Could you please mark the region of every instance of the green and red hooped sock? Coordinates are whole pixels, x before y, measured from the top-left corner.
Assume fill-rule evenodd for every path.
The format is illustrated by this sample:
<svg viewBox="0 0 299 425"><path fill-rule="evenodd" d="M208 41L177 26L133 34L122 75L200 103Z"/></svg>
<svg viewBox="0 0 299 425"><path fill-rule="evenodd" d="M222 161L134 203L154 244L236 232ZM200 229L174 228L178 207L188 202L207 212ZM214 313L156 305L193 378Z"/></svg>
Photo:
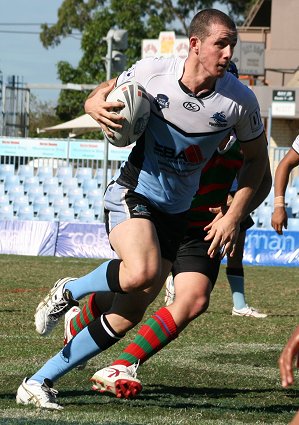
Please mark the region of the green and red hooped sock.
<svg viewBox="0 0 299 425"><path fill-rule="evenodd" d="M140 365L178 336L177 327L171 314L166 307L162 307L149 318L140 329L133 342L127 346L117 360L112 363L112 365L122 365L129 366L139 362Z"/></svg>

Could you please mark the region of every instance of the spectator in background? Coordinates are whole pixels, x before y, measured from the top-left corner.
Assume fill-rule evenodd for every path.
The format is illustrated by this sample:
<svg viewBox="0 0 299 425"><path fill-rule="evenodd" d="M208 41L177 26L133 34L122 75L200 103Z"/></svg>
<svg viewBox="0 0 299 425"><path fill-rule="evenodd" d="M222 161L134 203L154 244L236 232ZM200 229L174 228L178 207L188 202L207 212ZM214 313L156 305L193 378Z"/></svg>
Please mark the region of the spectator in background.
<svg viewBox="0 0 299 425"><path fill-rule="evenodd" d="M284 157L280 162L277 167L275 174L274 183L274 211L272 215L272 220L271 222L272 226L277 233L281 235L283 234L283 228L287 229L288 219L285 202L285 195L287 186L289 181L289 177L291 172L295 167L299 165L299 134L294 141L292 146Z"/></svg>

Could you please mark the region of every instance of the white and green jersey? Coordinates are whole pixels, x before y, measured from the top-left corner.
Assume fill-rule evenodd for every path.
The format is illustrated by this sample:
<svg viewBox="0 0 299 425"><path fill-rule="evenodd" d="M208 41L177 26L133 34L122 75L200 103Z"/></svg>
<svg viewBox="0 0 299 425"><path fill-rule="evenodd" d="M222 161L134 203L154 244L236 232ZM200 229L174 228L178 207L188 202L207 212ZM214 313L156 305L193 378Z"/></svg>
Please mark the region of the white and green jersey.
<svg viewBox="0 0 299 425"><path fill-rule="evenodd" d="M117 85L134 78L143 85L149 95L151 103L151 115L146 130L133 148L128 160L121 168L117 181L124 186L146 197L159 209L167 213L179 213L189 209L193 196L197 190L202 169L226 135L234 128L237 137L241 143L250 141L261 135L263 128L258 103L253 92L228 72L216 82L215 90L204 97L197 97L186 89L180 82L183 73L184 59L174 58L147 58L139 61L127 71L121 74L117 81Z"/></svg>

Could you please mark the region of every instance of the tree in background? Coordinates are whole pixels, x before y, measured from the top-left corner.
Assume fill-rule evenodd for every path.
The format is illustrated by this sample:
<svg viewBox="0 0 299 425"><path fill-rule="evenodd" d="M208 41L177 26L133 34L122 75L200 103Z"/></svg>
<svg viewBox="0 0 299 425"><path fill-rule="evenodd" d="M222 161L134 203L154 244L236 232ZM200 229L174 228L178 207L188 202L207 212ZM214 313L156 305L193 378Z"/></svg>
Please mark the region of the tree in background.
<svg viewBox="0 0 299 425"><path fill-rule="evenodd" d="M29 118L29 137L39 137L38 130L36 129L41 129L47 127L53 126L59 123L59 119L56 114L56 110L54 106L51 102L43 102L38 99L34 94L30 94L30 106L29 111L30 109Z"/></svg>
<svg viewBox="0 0 299 425"><path fill-rule="evenodd" d="M76 68L64 61L58 62L58 75L62 83L97 84L106 79L105 57L107 49L107 45L104 39L110 28L127 29L129 41L126 53L128 67L141 57L141 39L158 38L160 31L173 30L179 35L187 35L188 26L193 15L200 9L211 7L215 7L215 1L207 0L198 1L194 0L166 0L162 1L154 0L115 0L64 0L58 11L58 19L56 24L50 27L46 24L42 25L41 41L44 47L48 48L57 46L63 39L74 31L82 33L81 47L82 51L82 57ZM56 111L59 118L63 121L71 119L84 113L83 106L87 93L65 90L61 90ZM217 5L224 5L237 24L242 22L242 18L256 0L245 0L241 2L237 0L219 0Z"/></svg>

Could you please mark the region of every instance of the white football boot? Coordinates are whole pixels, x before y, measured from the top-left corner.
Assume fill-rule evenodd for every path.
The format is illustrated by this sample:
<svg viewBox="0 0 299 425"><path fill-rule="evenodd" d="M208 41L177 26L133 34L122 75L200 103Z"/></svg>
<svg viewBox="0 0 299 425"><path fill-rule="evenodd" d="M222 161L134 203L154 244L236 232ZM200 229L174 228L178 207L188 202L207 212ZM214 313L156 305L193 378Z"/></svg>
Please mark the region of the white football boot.
<svg viewBox="0 0 299 425"><path fill-rule="evenodd" d="M57 324L61 316L62 316L73 306L78 306L79 302L73 299L71 292L68 290L64 290L64 287L67 282L77 279L68 277L60 279L55 283L53 287L49 293L39 304L36 310L35 317L35 322L36 330L40 335L45 336L49 334L54 328Z"/></svg>
<svg viewBox="0 0 299 425"><path fill-rule="evenodd" d="M165 284L165 302L166 306L168 306L174 302L175 297L175 293L174 280L172 274L170 274L167 278Z"/></svg>
<svg viewBox="0 0 299 425"><path fill-rule="evenodd" d="M257 310L254 308L247 305L244 308L240 309L236 309L233 307L232 311L232 315L235 316L251 317L258 318L266 318L267 316L267 314L261 313Z"/></svg>
<svg viewBox="0 0 299 425"><path fill-rule="evenodd" d="M137 379L137 371L138 365L132 365L127 367L123 365L114 365L102 369L98 371L92 376L91 380L93 383L92 389L101 393L108 392L114 394L118 398L135 398L142 390L142 385L139 379Z"/></svg>
<svg viewBox="0 0 299 425"><path fill-rule="evenodd" d="M64 408L56 402L56 397L58 391L52 388L53 383L49 379L45 379L43 384L38 383L37 381L33 381L28 384L27 382L28 378L25 378L20 386L17 391L16 400L17 404L21 404L26 405L33 404L35 407L53 410L61 410Z"/></svg>

